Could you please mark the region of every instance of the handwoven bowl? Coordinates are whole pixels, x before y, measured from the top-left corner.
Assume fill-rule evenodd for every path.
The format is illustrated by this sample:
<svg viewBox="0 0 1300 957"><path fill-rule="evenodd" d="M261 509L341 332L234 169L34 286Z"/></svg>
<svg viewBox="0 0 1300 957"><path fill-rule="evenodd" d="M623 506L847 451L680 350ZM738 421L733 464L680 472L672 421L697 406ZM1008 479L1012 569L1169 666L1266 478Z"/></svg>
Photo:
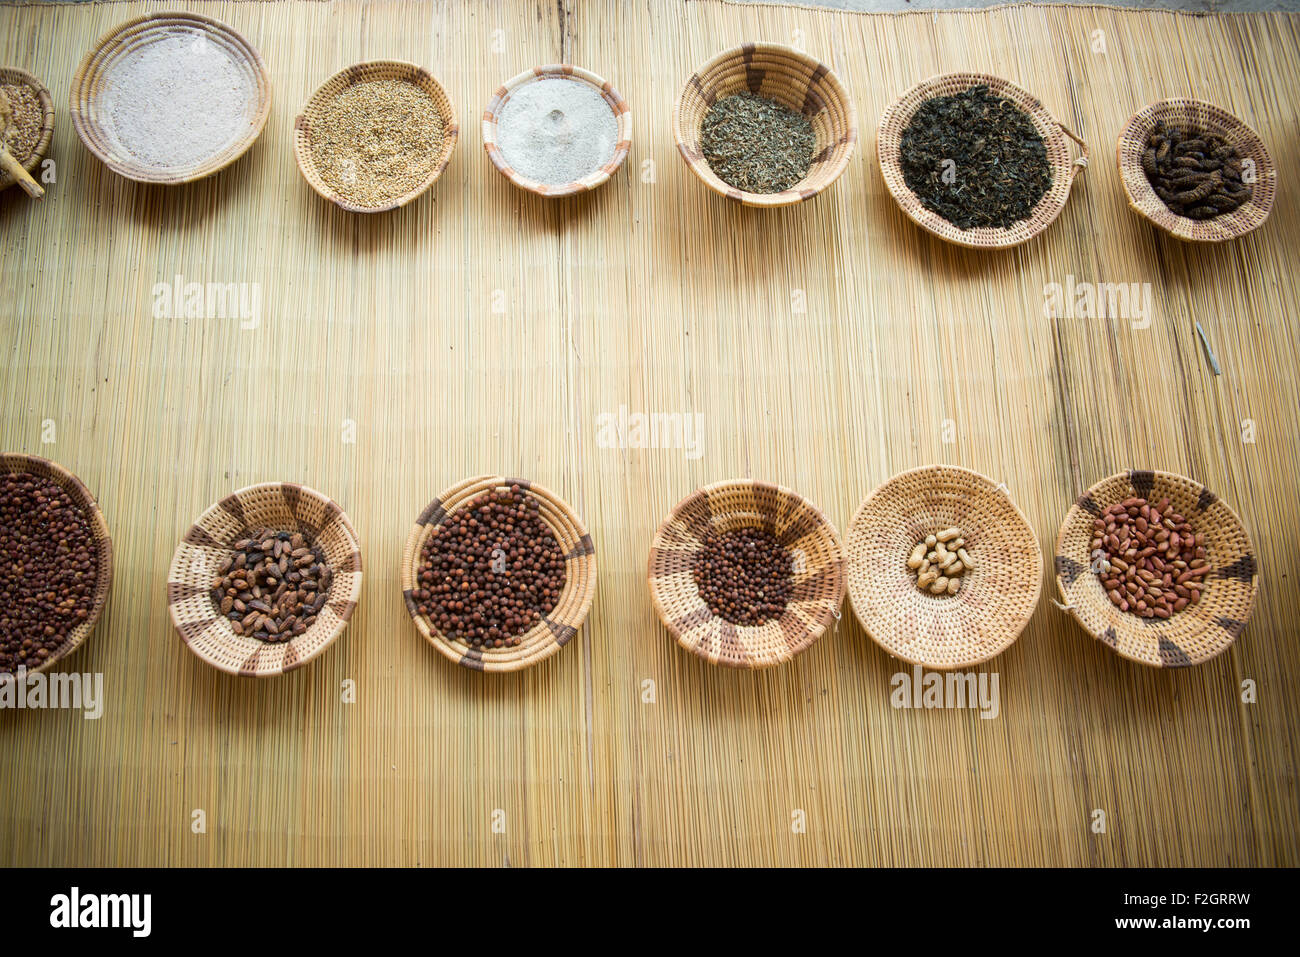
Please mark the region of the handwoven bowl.
<svg viewBox="0 0 1300 957"><path fill-rule="evenodd" d="M1043 557L1028 521L1004 491L984 475L956 466L937 465L904 471L882 484L866 498L853 518L847 536L849 598L855 615L868 635L890 654L912 664L940 670L969 668L997 656L1017 639L1037 607L1043 576ZM964 574L959 592L952 596L935 596L919 590L906 563L917 542L952 525L960 528L975 567Z"/></svg>
<svg viewBox="0 0 1300 957"><path fill-rule="evenodd" d="M566 502L547 489L523 479L498 476L482 476L466 480L442 492L420 514L408 537L401 564L403 599L420 633L446 658L469 669L486 672L513 672L532 666L558 652L579 632L590 610L597 584L597 565L593 541L581 519ZM508 489L515 484L538 502L541 516L550 527L565 555L566 582L555 608L526 632L518 646L498 649L472 648L466 641L449 639L425 616L418 614L412 593L416 585L422 549L430 533L449 515L467 506L485 492Z"/></svg>
<svg viewBox="0 0 1300 957"><path fill-rule="evenodd" d="M1117 163L1130 207L1162 230L1179 239L1200 242L1219 242L1242 236L1263 224L1272 210L1276 191L1277 169L1263 141L1248 125L1233 115L1211 104L1191 99L1168 99L1151 104L1132 116L1124 126L1117 144ZM1235 146L1242 156L1255 162L1255 179L1252 199L1235 210L1206 220L1196 220L1174 213L1156 194L1141 165L1141 158L1151 133L1160 121L1169 126L1188 126L1218 134Z"/></svg>
<svg viewBox="0 0 1300 957"><path fill-rule="evenodd" d="M344 630L359 600L362 580L362 561L358 539L343 509L328 497L305 486L286 483L262 483L238 490L207 509L185 535L174 554L167 578L167 594L170 614L179 637L198 657L223 672L241 676L270 677L294 670L322 653ZM303 634L281 643L264 642L252 637L236 635L211 598L211 587L222 561L231 554L235 543L259 526L301 533L322 551L334 575L328 600L317 616L317 621Z"/></svg>
<svg viewBox="0 0 1300 957"><path fill-rule="evenodd" d="M560 197L592 190L606 182L623 164L629 154L632 131L632 114L629 106L609 82L594 73L569 64L559 64L536 67L518 74L496 90L484 113L482 121L482 138L487 155L497 170L518 187L544 197ZM599 91L615 115L618 127L618 138L613 156L609 161L581 179L562 185L543 184L520 174L505 161L497 142L498 118L502 108L516 89L545 77L565 77L587 83Z"/></svg>
<svg viewBox="0 0 1300 957"><path fill-rule="evenodd" d="M884 181L903 212L923 228L945 240L967 247L989 249L1009 248L1029 240L1047 228L1063 210L1075 178L1088 164L1088 148L1082 140L1053 117L1040 101L1021 88L999 77L975 73L953 73L932 77L913 87L887 109L881 118L877 139L877 155ZM982 227L963 230L924 206L906 183L900 160L900 146L903 133L922 104L935 97L957 94L981 83L988 86L990 92L1011 101L1029 116L1043 139L1053 182L1029 217L1004 228ZM1074 158L1068 140L1073 140L1081 154Z"/></svg>
<svg viewBox="0 0 1300 957"><path fill-rule="evenodd" d="M454 109L447 93L438 80L419 65L403 61L381 60L359 63L335 74L314 92L294 122L294 149L298 166L303 176L318 194L347 211L367 213L381 212L399 207L411 202L429 189L447 167L457 142L459 129ZM430 96L444 124L442 147L435 163L424 180L406 193L373 206L362 205L336 192L322 178L317 168L312 150L311 125L319 119L324 108L335 95L358 82L397 80L411 83Z"/></svg>
<svg viewBox="0 0 1300 957"><path fill-rule="evenodd" d="M16 68L0 67L0 85L22 84L32 88L36 93L42 109L42 125L40 137L36 146L32 153L22 164L30 174L44 158L52 141L55 116L53 100L49 91L35 76ZM15 184L16 180L8 173L0 172L0 191Z"/></svg>
<svg viewBox="0 0 1300 957"><path fill-rule="evenodd" d="M1258 565L1249 537L1232 509L1207 488L1188 478L1166 472L1134 470L1110 476L1088 489L1068 511L1057 538L1055 561L1057 585L1068 613L1089 633L1127 659L1155 667L1181 667L1203 663L1225 651L1243 631L1251 613L1257 589ZM1143 619L1112 605L1097 574L1092 571L1093 559L1089 552L1096 518L1108 507L1135 495L1154 500L1169 497L1172 506L1206 539L1206 555L1211 568L1199 601L1166 619Z"/></svg>
<svg viewBox="0 0 1300 957"><path fill-rule="evenodd" d="M59 485L85 514L91 526L97 546L96 586L91 609L86 619L72 631L64 642L43 664L28 670L28 674L43 672L68 656L86 641L101 616L111 588L113 572L113 545L106 522L97 502L84 484L73 474L58 464L37 456L17 453L0 453L0 473L26 472L47 478ZM8 675L0 675L0 682L13 679Z"/></svg>
<svg viewBox="0 0 1300 957"><path fill-rule="evenodd" d="M748 43L717 55L692 75L680 93L673 117L673 131L677 146L688 167L713 191L746 205L761 207L789 206L808 199L830 186L847 167L858 137L856 110L841 82L827 66L792 47L768 43ZM710 167L700 147L701 126L710 108L721 98L747 90L766 97L809 116L816 139L816 149L808 176L789 190L767 194L742 191L724 182Z"/></svg>
<svg viewBox="0 0 1300 957"><path fill-rule="evenodd" d="M188 183L210 176L237 161L259 136L269 115L271 104L271 85L259 52L236 30L214 19L197 14L181 13L156 13L131 19L104 35L82 61L73 81L70 104L74 127L87 148L117 174L134 181L171 185ZM161 167L147 164L123 151L101 111L106 81L114 65L140 48L178 34L194 36L199 41L219 45L245 73L256 90L256 98L244 132L219 153L195 165L180 167Z"/></svg>
<svg viewBox="0 0 1300 957"><path fill-rule="evenodd" d="M839 616L844 592L844 554L837 532L820 510L791 490L780 486L743 479L720 482L699 489L678 503L654 534L648 565L649 590L660 619L682 647L713 664L745 669L766 668L786 662L815 642ZM726 532L740 528L765 528L795 557L793 591L783 616L760 626L737 625L713 614L700 595L691 572L708 530Z"/></svg>

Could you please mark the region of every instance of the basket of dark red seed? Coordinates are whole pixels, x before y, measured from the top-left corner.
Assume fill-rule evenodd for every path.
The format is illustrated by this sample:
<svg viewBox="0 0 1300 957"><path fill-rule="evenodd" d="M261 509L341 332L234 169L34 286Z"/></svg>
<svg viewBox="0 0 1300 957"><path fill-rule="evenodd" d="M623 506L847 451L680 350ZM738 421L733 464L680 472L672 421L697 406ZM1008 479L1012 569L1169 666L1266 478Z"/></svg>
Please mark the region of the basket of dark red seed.
<svg viewBox="0 0 1300 957"><path fill-rule="evenodd" d="M180 639L199 657L225 673L265 678L291 671L322 653L344 630L360 597L362 565L358 538L342 508L323 494L304 486L287 483L264 483L239 490L210 507L185 535L174 554L167 582L169 610Z"/></svg>
<svg viewBox="0 0 1300 957"><path fill-rule="evenodd" d="M1127 659L1155 667L1179 667L1202 663L1222 653L1241 635L1251 612L1257 588L1257 563L1249 537L1233 510L1206 487L1190 479L1165 472L1137 470L1113 475L1090 488L1070 509L1061 528L1055 555L1056 580L1066 609L1086 631Z"/></svg>
<svg viewBox="0 0 1300 957"><path fill-rule="evenodd" d="M111 585L113 566L113 549L106 522L92 494L71 472L48 460L32 455L0 454L0 683L25 674L45 671L81 645L91 633L105 605Z"/></svg>
<svg viewBox="0 0 1300 957"><path fill-rule="evenodd" d="M713 664L749 670L782 664L810 646L839 618L845 585L844 555L838 534L819 509L786 487L748 480L733 480L706 486L679 502L655 533L649 557L648 579L651 596L662 621L681 646Z"/></svg>
<svg viewBox="0 0 1300 957"><path fill-rule="evenodd" d="M472 670L508 673L529 667L556 653L578 633L591 607L597 580L594 546L582 521L568 504L546 489L522 479L488 476L472 478L443 492L424 509L410 532L402 562L402 587L405 604L420 633L445 657Z"/></svg>

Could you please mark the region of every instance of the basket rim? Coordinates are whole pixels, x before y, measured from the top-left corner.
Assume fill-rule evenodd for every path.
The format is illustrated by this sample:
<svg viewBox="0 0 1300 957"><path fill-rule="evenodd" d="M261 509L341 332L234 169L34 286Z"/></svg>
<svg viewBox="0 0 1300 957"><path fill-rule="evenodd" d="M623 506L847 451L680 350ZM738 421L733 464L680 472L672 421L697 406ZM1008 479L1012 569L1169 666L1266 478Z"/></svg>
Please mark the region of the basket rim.
<svg viewBox="0 0 1300 957"><path fill-rule="evenodd" d="M632 112L628 103L611 83L592 71L567 62L538 66L522 71L504 82L493 94L482 116L481 129L484 150L492 165L516 187L544 198L557 198L584 193L595 189L609 180L624 164L629 154L632 137ZM498 113L516 89L548 77L575 79L595 87L610 106L616 120L619 134L612 159L581 179L557 186L545 184L522 175L506 162L497 143Z"/></svg>
<svg viewBox="0 0 1300 957"><path fill-rule="evenodd" d="M765 41L750 41L720 51L695 70L682 86L674 105L672 125L674 140L679 154L687 166L712 192L743 205L760 208L778 208L796 205L814 197L832 186L849 166L859 139L858 119L856 106L847 89L833 69L813 56L790 45ZM847 133L843 155L827 168L825 181L814 187L807 187L801 190L796 187L775 193L753 193L729 186L716 175L704 160L696 160L689 155L683 123L683 106L695 78L704 78L726 60L748 53L773 55L790 59L807 68L829 86L844 109Z"/></svg>
<svg viewBox="0 0 1300 957"><path fill-rule="evenodd" d="M207 518L218 513L229 515L221 506L222 501L249 493L292 486L304 496L324 505L338 509L333 521L341 526L357 557L355 577L347 605L325 641L312 653L296 659L290 667L272 672L244 672L237 668L212 660L186 640L181 630L182 624L177 618L177 605L168 602L168 611L174 630L184 646L206 664L223 673L238 677L275 678L299 669L321 655L333 645L346 628L359 604L364 570L364 561L360 541L346 511L331 497L310 486L295 482L268 481L249 484L237 489L211 504L190 524L190 528L200 525ZM182 548L185 543L183 534L169 565L164 588L172 584L177 566L182 560Z"/></svg>
<svg viewBox="0 0 1300 957"><path fill-rule="evenodd" d="M928 232L947 242L967 248L993 250L1014 248L1037 237L1055 222L1068 204L1075 179L1088 165L1090 154L1086 143L1056 118L1040 99L1018 84L997 75L971 71L956 71L933 75L913 85L892 101L882 114L877 126L876 155L882 178L893 199L908 218ZM1011 227L984 227L963 231L921 204L919 198L906 186L898 156L885 156L886 131L895 123L902 129L913 114L903 115L903 103L909 99L953 80L970 81L970 86L989 85L992 91L1012 100L1039 128L1046 146L1069 138L1077 144L1079 154L1069 165L1061 198L1024 236ZM977 232L988 239L968 240L960 237L964 234ZM1042 208L1052 195L1050 188L1040 200L1035 210ZM917 208L913 209L904 201L908 197L915 198ZM1013 93L1015 97L1006 97L1007 92Z"/></svg>
<svg viewBox="0 0 1300 957"><path fill-rule="evenodd" d="M20 68L0 66L0 83L12 83L16 81L33 89L36 93L42 109L42 129L40 138L29 157L23 163L23 167L30 174L47 154L52 141L56 115L53 98L49 89L33 74ZM0 191L17 184L17 180L7 173L0 173Z"/></svg>
<svg viewBox="0 0 1300 957"><path fill-rule="evenodd" d="M65 489L72 488L85 498L87 504L81 507L93 529L103 535L97 537L96 589L94 602L86 620L73 631L81 633L73 642L35 668L24 668L27 675L43 673L70 656L84 645L93 632L105 609L111 590L114 568L114 547L107 521L97 500L78 476L65 466L44 457L28 453L4 452L0 454L0 472L9 473L31 470L21 466L34 464L49 471L51 479ZM13 673L0 674L0 684L16 679Z"/></svg>
<svg viewBox="0 0 1300 957"><path fill-rule="evenodd" d="M528 669L557 654L565 646L542 634L544 623L540 621L523 634L532 637L515 648L484 650L473 667L466 660L467 644L448 639L427 617L416 614L405 593L413 586L420 559L420 540L433 523L422 524L417 517L407 537L402 558L399 585L406 610L422 637L446 659L469 670L498 674L506 674ZM525 494L534 495L562 514L573 526L580 540L590 540L589 528L569 502L546 487L527 479L496 474L483 474L462 480L444 489L421 509L419 517L429 515L434 507L458 496L463 496L446 515L463 509L484 493L496 488L520 484ZM566 584L555 607L561 607L567 594L579 595L574 636L585 624L594 600L599 570L595 544L583 558L589 563L590 574L585 577L580 593L571 576L566 576ZM520 650L537 645L537 652L520 656ZM543 515L543 521L556 532L554 525ZM501 659L507 653L514 656Z"/></svg>
<svg viewBox="0 0 1300 957"><path fill-rule="evenodd" d="M1161 119L1166 111L1190 108L1224 116L1250 141L1252 152L1258 152L1266 160L1266 168L1259 173L1264 177L1276 178L1277 168L1273 157L1263 139L1252 126L1230 111L1210 102L1190 97L1172 97L1151 102L1130 116L1121 129L1116 142L1116 161L1121 182L1130 209L1166 234L1185 242L1214 244L1234 240L1255 231L1268 220L1276 200L1274 194L1269 194L1266 203L1258 203L1253 199L1242 207L1258 211L1250 221L1216 235L1196 235L1196 228L1221 217L1199 221L1175 213L1156 195L1138 161L1125 162L1124 145L1135 131L1149 131L1156 121Z"/></svg>
<svg viewBox="0 0 1300 957"><path fill-rule="evenodd" d="M870 630L863 619L852 584L847 588L850 606L859 625L878 647L888 655L906 663L937 671L953 671L977 667L1001 655L1017 642L1036 613L1041 602L1044 567L1041 546L1032 524L1007 490L1002 493L1016 518L1022 523L1035 547L1031 552L1036 573L1032 576L1033 593L1028 612L1010 623L1008 630L1010 637L994 650L984 656L938 665L904 655L884 645ZM846 539L851 538L871 503L893 483L903 479L941 470L959 473L998 491L999 485L986 475L968 467L944 463L932 463L903 470L882 481L866 496L855 511L847 527Z"/></svg>
<svg viewBox="0 0 1300 957"><path fill-rule="evenodd" d="M157 11L132 18L111 28L101 36L83 57L74 75L70 95L70 110L74 128L85 147L113 172L131 181L159 185L183 185L204 179L227 168L243 157L260 136L269 118L273 96L270 78L259 50L237 29L217 19L201 14L182 11ZM159 172L150 173L145 166L118 161L95 145L90 134L91 119L82 113L80 102L90 69L112 46L119 37L152 21L161 24L181 21L204 32L223 34L242 50L257 77L258 106L248 130L221 153L182 176Z"/></svg>

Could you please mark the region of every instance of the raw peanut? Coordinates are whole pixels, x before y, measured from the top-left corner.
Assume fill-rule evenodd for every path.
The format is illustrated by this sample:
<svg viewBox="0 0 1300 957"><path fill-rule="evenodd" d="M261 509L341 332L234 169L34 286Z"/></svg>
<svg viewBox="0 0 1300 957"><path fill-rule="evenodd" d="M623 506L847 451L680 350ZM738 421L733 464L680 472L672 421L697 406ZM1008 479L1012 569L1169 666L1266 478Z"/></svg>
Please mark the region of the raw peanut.
<svg viewBox="0 0 1300 957"><path fill-rule="evenodd" d="M958 537L961 533L959 528L955 527L951 527L936 534L936 538L938 542L945 542Z"/></svg>
<svg viewBox="0 0 1300 957"><path fill-rule="evenodd" d="M932 594L940 594L947 590L949 579L945 577L940 577L928 587Z"/></svg>
<svg viewBox="0 0 1300 957"><path fill-rule="evenodd" d="M919 543L913 550L907 562L908 567L912 569L916 569L920 567L925 558L925 543Z"/></svg>
<svg viewBox="0 0 1300 957"><path fill-rule="evenodd" d="M948 595L955 595L961 587L961 578L951 578L948 580L947 591Z"/></svg>
<svg viewBox="0 0 1300 957"><path fill-rule="evenodd" d="M967 550L963 547L958 549L957 553L959 558L966 569L970 570L974 568L974 564Z"/></svg>

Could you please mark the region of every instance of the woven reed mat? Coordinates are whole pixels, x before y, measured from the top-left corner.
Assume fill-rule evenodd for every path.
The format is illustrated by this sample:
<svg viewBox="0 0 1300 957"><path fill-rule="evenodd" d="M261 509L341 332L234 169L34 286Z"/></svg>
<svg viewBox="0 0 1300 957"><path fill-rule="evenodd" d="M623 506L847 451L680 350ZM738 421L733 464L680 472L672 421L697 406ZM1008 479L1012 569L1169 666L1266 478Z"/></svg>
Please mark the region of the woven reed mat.
<svg viewBox="0 0 1300 957"><path fill-rule="evenodd" d="M1128 115L1161 96L1200 95L1254 125L1286 170L1298 149L1300 19L1280 14L1212 18L1057 6L893 17L702 3L539 4L170 3L230 22L262 51L274 84L274 113L253 151L221 176L185 188L140 187L110 174L78 143L65 107L77 61L102 32L147 8L139 3L0 7L0 60L43 76L61 107L53 147L58 179L41 205L10 189L0 200L0 447L49 456L75 471L99 497L118 546L114 592L99 630L61 669L104 673L104 715L0 711L0 864L49 864L1300 864L1296 776L1300 658L1296 576L1300 194L1284 176L1272 220L1239 243L1197 248L1164 238L1128 210L1112 157ZM896 471L935 461L967 465L1008 484L1049 561L1058 526L1074 497L1096 479L1136 464L1194 476L1239 511L1260 555L1261 587L1252 623L1229 653L1194 670L1152 671L1122 660L1044 599L1019 642L979 671L999 674L999 713L891 708L891 676L903 671L846 618L793 663L759 675L712 668L678 648L658 624L644 579L654 527L694 487L741 475L785 484L817 503L842 533L862 498ZM586 628L555 657L521 675L485 676L451 666L421 639L402 606L398 565L409 526L434 494L466 477L497 472L529 476L568 499L588 523L599 553L600 585ZM176 541L211 502L264 479L305 483L335 498L349 513L365 549L364 595L350 627L326 654L294 674L263 682L220 675L181 646L168 621L163 581ZM1015 251L983 255L944 244L908 222L883 187L873 154L875 122L892 99L926 76L953 69L994 71L1026 87L1091 144L1094 162L1047 233ZM809 205L773 212L739 209L707 191L679 161L670 134L671 107L682 81L714 52L748 38L799 42L838 71L858 104L864 140L843 179ZM426 64L448 88L466 131L443 179L415 205L372 219L333 210L300 179L291 148L291 121L312 90L340 67L384 56ZM635 111L632 157L616 179L589 196L554 203L519 193L484 157L476 122L496 85L526 67L565 57L610 78ZM153 318L155 283L260 283L260 320ZM1151 283L1151 320L1044 317L1045 286L1075 282ZM602 448L600 426L620 410L703 415L701 451ZM1204 326L1224 372L1211 375L1192 322Z"/></svg>

